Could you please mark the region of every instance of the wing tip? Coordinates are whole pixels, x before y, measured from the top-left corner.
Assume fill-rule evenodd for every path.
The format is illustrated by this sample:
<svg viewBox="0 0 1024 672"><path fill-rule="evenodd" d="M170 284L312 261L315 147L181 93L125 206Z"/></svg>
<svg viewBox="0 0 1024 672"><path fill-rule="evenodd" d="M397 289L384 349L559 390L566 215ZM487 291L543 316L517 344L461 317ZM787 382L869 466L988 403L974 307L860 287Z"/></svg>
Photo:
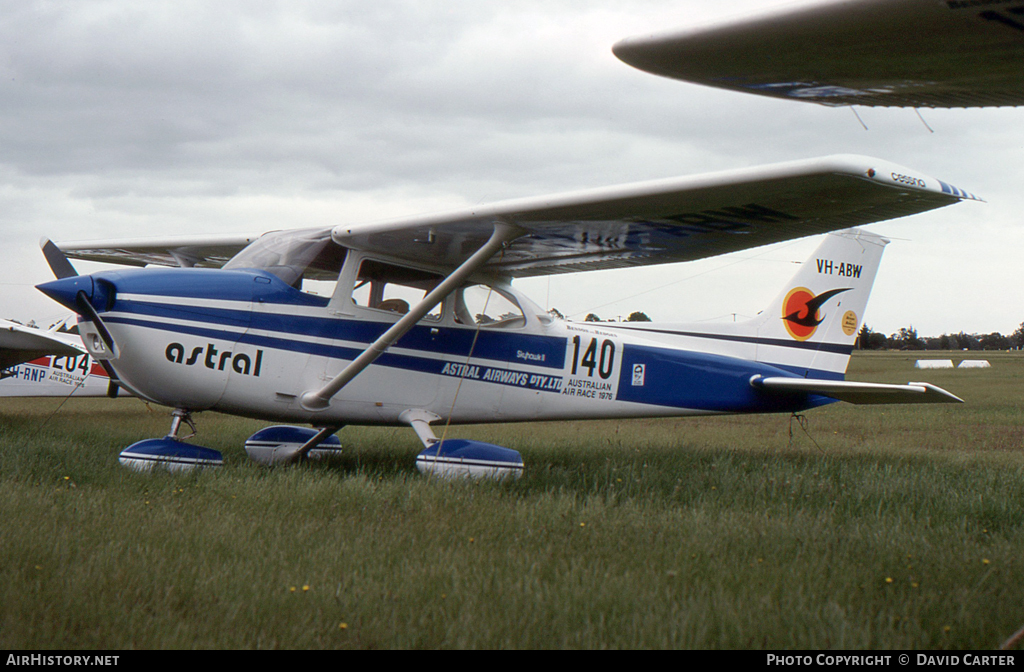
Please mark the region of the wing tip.
<svg viewBox="0 0 1024 672"><path fill-rule="evenodd" d="M926 395L933 397L942 397L933 399L937 403L967 403L963 399L953 394L942 388L932 384L924 382L909 382L907 386L921 387Z"/></svg>

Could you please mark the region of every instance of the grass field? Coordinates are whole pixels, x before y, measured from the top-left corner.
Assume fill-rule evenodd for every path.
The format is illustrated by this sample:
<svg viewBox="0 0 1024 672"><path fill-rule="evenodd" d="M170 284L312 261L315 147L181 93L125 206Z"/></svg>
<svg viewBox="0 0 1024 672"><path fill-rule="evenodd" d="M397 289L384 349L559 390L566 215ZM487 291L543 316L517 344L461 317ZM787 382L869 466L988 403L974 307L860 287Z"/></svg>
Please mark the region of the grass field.
<svg viewBox="0 0 1024 672"><path fill-rule="evenodd" d="M420 476L413 465L419 445L411 429L345 429L343 458L332 462L266 470L247 461L241 445L262 423L210 414L201 415L199 443L225 452L226 467L197 475L135 474L117 465L117 452L134 441L166 434L170 413L130 400L71 400L48 421L59 400L0 400L0 648L635 648L683 648L994 649L1024 624L1024 356L994 355L988 370L916 371L905 353L856 354L849 377L887 382L933 381L969 401L965 406L873 407L834 406L809 412L806 432L786 416L488 426L457 429L456 435L507 445L523 453L528 472L515 483L442 482Z"/></svg>

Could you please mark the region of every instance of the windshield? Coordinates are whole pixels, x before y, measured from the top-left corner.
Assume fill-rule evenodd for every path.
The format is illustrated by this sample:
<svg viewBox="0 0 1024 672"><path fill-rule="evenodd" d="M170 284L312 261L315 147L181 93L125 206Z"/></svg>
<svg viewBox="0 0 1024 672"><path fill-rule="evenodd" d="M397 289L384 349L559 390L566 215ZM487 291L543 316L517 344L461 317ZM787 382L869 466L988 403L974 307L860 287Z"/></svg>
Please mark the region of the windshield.
<svg viewBox="0 0 1024 672"><path fill-rule="evenodd" d="M248 269L263 270L272 273L291 286L301 288L303 278L314 280L336 280L344 261L346 250L331 241L331 229L317 229L276 232L264 235L242 250L223 267L227 270Z"/></svg>

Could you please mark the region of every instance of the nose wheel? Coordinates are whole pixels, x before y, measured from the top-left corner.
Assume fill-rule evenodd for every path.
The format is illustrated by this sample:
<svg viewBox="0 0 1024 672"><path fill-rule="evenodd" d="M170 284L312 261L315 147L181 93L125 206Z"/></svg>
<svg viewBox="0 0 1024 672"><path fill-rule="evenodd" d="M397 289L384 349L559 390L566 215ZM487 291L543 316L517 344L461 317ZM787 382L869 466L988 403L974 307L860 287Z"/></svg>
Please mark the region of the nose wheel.
<svg viewBox="0 0 1024 672"><path fill-rule="evenodd" d="M119 460L122 465L134 470L142 472L150 471L156 468L164 468L170 471L190 471L197 468L216 467L223 465L223 455L217 451L183 442L197 435L197 430L188 409L174 409L170 433L162 439L148 439L133 444L120 453ZM192 432L186 436L180 436L183 422Z"/></svg>
<svg viewBox="0 0 1024 672"><path fill-rule="evenodd" d="M164 438L180 441L185 441L197 435L198 431L192 418L190 412L184 409L175 409L172 415L172 421L170 433ZM184 437L178 436L182 422L190 428L191 433Z"/></svg>

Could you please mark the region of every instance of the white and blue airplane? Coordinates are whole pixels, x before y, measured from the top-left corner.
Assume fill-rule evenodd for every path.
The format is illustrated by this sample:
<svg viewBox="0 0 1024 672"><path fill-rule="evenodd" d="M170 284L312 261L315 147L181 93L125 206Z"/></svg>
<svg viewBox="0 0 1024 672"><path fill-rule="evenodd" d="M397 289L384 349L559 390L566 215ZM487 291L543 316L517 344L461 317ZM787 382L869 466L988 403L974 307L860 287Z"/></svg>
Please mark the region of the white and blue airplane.
<svg viewBox="0 0 1024 672"><path fill-rule="evenodd" d="M425 445L418 459L421 471L498 474L519 473L523 461L516 451L479 442L436 438L431 424L450 424L798 412L838 401L861 403L959 403L959 398L926 382L895 386L843 380L886 240L856 227L978 198L965 191L910 169L863 156L839 156L508 202L446 214L248 236L44 243L44 252L58 279L38 286L41 291L79 314L83 344L119 386L145 400L175 409L168 437L138 442L121 453L122 462L140 468L221 464L222 454L181 441L179 426L197 412L210 410L284 423L259 431L245 445L250 457L267 464L287 462L340 447L334 434L346 425L407 425ZM512 286L515 278L688 261L830 231L819 247L769 307L749 322L724 324L576 323L554 318ZM67 258L149 267L77 274Z"/></svg>

